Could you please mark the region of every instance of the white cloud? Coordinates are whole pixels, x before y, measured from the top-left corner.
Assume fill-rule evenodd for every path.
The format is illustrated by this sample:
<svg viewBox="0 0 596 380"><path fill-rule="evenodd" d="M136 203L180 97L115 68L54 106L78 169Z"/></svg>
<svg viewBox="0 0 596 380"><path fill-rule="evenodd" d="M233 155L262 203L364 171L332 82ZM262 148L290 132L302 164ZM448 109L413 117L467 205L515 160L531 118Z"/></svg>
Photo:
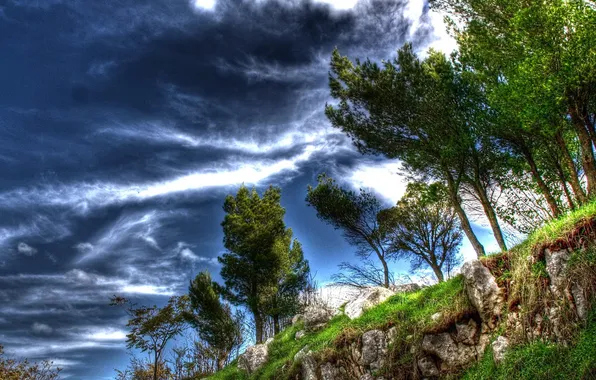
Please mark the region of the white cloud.
<svg viewBox="0 0 596 380"><path fill-rule="evenodd" d="M216 0L192 0L191 3L195 9L213 10L214 9L216 4Z"/></svg>
<svg viewBox="0 0 596 380"><path fill-rule="evenodd" d="M110 328L93 328L92 330L82 336L87 339L93 341L121 341L126 339L127 332L123 330L116 329Z"/></svg>
<svg viewBox="0 0 596 380"><path fill-rule="evenodd" d="M384 198L388 202L394 204L404 195L407 184L406 179L398 173L401 167L401 163L388 161L381 163L375 162L363 164L356 166L350 175L345 180L356 188L368 188L372 189Z"/></svg>
<svg viewBox="0 0 596 380"><path fill-rule="evenodd" d="M34 333L39 334L45 334L43 335L51 334L53 330L49 325L42 323L35 322L32 326L31 328Z"/></svg>
<svg viewBox="0 0 596 380"><path fill-rule="evenodd" d="M315 0L316 2L328 4L332 6L334 8L338 10L346 10L351 9L355 7L359 0Z"/></svg>
<svg viewBox="0 0 596 380"><path fill-rule="evenodd" d="M216 266L220 265L216 257L209 258L209 257L200 256L196 254L190 249L189 245L183 242L179 242L175 250L180 257L184 260L191 261L191 262L200 263L200 262L210 264Z"/></svg>
<svg viewBox="0 0 596 380"><path fill-rule="evenodd" d="M165 286L145 285L126 285L119 290L124 293L134 294L153 295L167 296L171 296L175 294L173 290L169 287Z"/></svg>
<svg viewBox="0 0 596 380"><path fill-rule="evenodd" d="M33 256L38 252L37 249L23 242L20 242L17 247L18 252L27 256Z"/></svg>

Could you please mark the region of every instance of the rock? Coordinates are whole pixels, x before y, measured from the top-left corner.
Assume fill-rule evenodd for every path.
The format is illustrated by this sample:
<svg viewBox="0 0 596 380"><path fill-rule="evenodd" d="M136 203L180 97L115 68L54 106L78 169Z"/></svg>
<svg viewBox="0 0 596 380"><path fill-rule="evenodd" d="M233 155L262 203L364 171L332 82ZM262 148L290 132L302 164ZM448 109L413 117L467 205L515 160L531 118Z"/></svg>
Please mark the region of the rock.
<svg viewBox="0 0 596 380"><path fill-rule="evenodd" d="M476 359L476 351L475 347L461 344L459 345L454 342L449 333L439 333L439 334L424 335L421 347L424 352L434 355L441 359L442 363L446 368L441 369L450 370L464 366L472 361Z"/></svg>
<svg viewBox="0 0 596 380"><path fill-rule="evenodd" d="M573 284L571 288L571 293L573 297L576 310L578 316L580 320L585 321L588 313L588 303L585 296L582 288L578 284Z"/></svg>
<svg viewBox="0 0 596 380"><path fill-rule="evenodd" d="M310 351L309 350L309 346L307 345L305 345L299 352L295 354L294 359L294 361L298 361L303 359Z"/></svg>
<svg viewBox="0 0 596 380"><path fill-rule="evenodd" d="M394 344L397 337L397 333L398 333L397 327L391 327L386 333L387 341L388 345L390 345Z"/></svg>
<svg viewBox="0 0 596 380"><path fill-rule="evenodd" d="M298 340L304 337L306 333L305 332L304 330L299 330L301 331L297 331L295 335L295 339Z"/></svg>
<svg viewBox="0 0 596 380"><path fill-rule="evenodd" d="M359 317L366 310L384 301L395 293L394 292L384 287L373 287L365 289L354 299L348 302L345 307L345 314L352 319Z"/></svg>
<svg viewBox="0 0 596 380"><path fill-rule="evenodd" d="M273 342L275 340L273 339L275 338L271 337L269 338L265 341L265 345L267 345L267 346Z"/></svg>
<svg viewBox="0 0 596 380"><path fill-rule="evenodd" d="M494 362L499 363L504 359L505 353L509 345L509 341L506 337L500 336L499 335L493 343L492 344Z"/></svg>
<svg viewBox="0 0 596 380"><path fill-rule="evenodd" d="M308 331L313 331L321 328L333 317L334 313L331 309L323 305L315 305L307 307L303 315L305 328Z"/></svg>
<svg viewBox="0 0 596 380"><path fill-rule="evenodd" d="M422 289L422 288L419 284L415 283L411 283L407 284L395 285L390 286L390 288L393 292L398 293L408 293L417 291Z"/></svg>
<svg viewBox="0 0 596 380"><path fill-rule="evenodd" d="M440 374L438 369L435 363L431 358L427 357L422 357L422 358L418 360L417 364L420 371L423 377L436 377Z"/></svg>
<svg viewBox="0 0 596 380"><path fill-rule="evenodd" d="M238 357L238 368L247 371L248 373L252 373L262 366L268 359L268 344L259 344L248 347L245 352Z"/></svg>
<svg viewBox="0 0 596 380"><path fill-rule="evenodd" d="M369 367L371 370L376 371L382 368L385 363L387 352L387 344L385 334L379 330L372 330L365 332L362 336L362 345L360 361L361 365Z"/></svg>
<svg viewBox="0 0 596 380"><path fill-rule="evenodd" d="M456 326L457 336L456 341L459 343L463 343L467 345L473 345L476 343L476 339L478 332L478 325L472 318L466 323L457 323Z"/></svg>
<svg viewBox="0 0 596 380"><path fill-rule="evenodd" d="M310 351L302 357L302 380L317 380L317 376L316 372L317 368L317 363Z"/></svg>
<svg viewBox="0 0 596 380"><path fill-rule="evenodd" d="M442 317L442 313L438 312L436 313L431 316L431 320L435 322L439 321L441 318Z"/></svg>
<svg viewBox="0 0 596 380"><path fill-rule="evenodd" d="M483 266L480 261L475 260L464 263L462 267L461 272L465 280L465 286L466 292L470 301L480 314L482 321L486 323L491 329L496 326L495 321L501 314L502 307L504 302L502 293L493 276L487 268Z"/></svg>
<svg viewBox="0 0 596 380"><path fill-rule="evenodd" d="M322 365L321 365L320 369L321 373L321 379L324 380L335 380L340 378L340 373L339 369L335 367L330 363L326 363Z"/></svg>
<svg viewBox="0 0 596 380"><path fill-rule="evenodd" d="M565 270L567 266L567 263L570 257L570 252L566 249L552 252L549 248L544 250L546 265L546 270L550 278L550 287L555 296L562 297L562 292L565 286Z"/></svg>
<svg viewBox="0 0 596 380"><path fill-rule="evenodd" d="M303 314L296 314L293 318L292 316L292 321L291 319L292 325L293 325L303 320Z"/></svg>
<svg viewBox="0 0 596 380"><path fill-rule="evenodd" d="M370 373L366 373L362 375L361 375L359 379L360 380L375 380L375 379Z"/></svg>

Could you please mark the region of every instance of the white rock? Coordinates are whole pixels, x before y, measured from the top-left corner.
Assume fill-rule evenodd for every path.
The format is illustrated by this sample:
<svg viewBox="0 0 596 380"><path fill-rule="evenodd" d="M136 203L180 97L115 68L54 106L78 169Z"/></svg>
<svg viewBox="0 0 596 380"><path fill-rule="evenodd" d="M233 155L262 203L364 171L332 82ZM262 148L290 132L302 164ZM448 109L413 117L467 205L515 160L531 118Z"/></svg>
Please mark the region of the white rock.
<svg viewBox="0 0 596 380"><path fill-rule="evenodd" d="M508 348L509 344L509 342L507 338L502 336L498 336L494 342L492 344L494 362L499 363L504 359L505 353Z"/></svg>
<svg viewBox="0 0 596 380"><path fill-rule="evenodd" d="M495 320L501 315L501 311L504 302L502 292L498 286L494 277L486 267L478 260L465 262L462 267L461 272L465 280L465 286L466 292L470 301L480 314L482 320L491 328L495 327Z"/></svg>
<svg viewBox="0 0 596 380"><path fill-rule="evenodd" d="M372 287L363 289L359 295L354 299L348 302L345 307L345 313L349 318L353 319L361 316L364 311L384 301L391 296L394 295L394 292L384 287Z"/></svg>
<svg viewBox="0 0 596 380"><path fill-rule="evenodd" d="M422 357L422 358L418 360L417 364L420 371L423 377L434 377L439 376L439 371L436 365L432 359L428 357Z"/></svg>
<svg viewBox="0 0 596 380"><path fill-rule="evenodd" d="M297 331L295 335L295 339L298 340L304 337L306 333L305 332L304 330L299 330L301 331Z"/></svg>
<svg viewBox="0 0 596 380"><path fill-rule="evenodd" d="M238 368L246 371L250 374L260 368L263 364L267 362L268 358L268 344L259 344L248 347L245 352L238 357Z"/></svg>
<svg viewBox="0 0 596 380"><path fill-rule="evenodd" d="M435 322L439 321L441 318L442 317L442 313L438 312L436 313L431 316L431 320Z"/></svg>
<svg viewBox="0 0 596 380"><path fill-rule="evenodd" d="M362 336L362 342L361 357L360 359L361 365L369 367L371 370L376 371L382 368L385 363L387 352L387 342L385 334L379 330L371 330L366 332Z"/></svg>
<svg viewBox="0 0 596 380"><path fill-rule="evenodd" d="M306 308L303 315L305 329L308 331L313 331L318 329L324 326L334 315L334 311L324 305L313 305Z"/></svg>

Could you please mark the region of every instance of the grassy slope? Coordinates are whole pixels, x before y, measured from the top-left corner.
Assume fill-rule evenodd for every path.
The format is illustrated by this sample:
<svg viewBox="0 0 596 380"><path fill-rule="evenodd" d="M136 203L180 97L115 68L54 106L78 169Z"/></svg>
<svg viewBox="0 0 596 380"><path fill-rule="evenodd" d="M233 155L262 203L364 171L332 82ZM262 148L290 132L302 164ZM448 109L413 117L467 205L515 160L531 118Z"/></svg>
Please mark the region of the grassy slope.
<svg viewBox="0 0 596 380"><path fill-rule="evenodd" d="M392 366L411 365L412 357L409 351L409 344L419 339L424 332L438 331L472 310L463 292L463 279L459 276L446 282L409 294L397 294L385 302L365 312L359 319L351 320L343 315L335 317L324 330L308 334L297 342L294 338L295 333L303 328L301 323L290 327L276 336L270 347L270 357L268 363L251 377L239 370L234 363L210 378L217 380L248 379L285 379L296 369L297 363L292 363L293 356L306 345L321 356L331 355L359 337L365 331L377 328L382 329L397 327L397 337L392 353ZM596 323L592 312L591 324L577 337L576 344L566 347L540 343L535 343L518 346L511 350L502 364L496 367L489 350L481 362L462 375L467 379L596 379ZM596 217L596 201L549 224L532 233L526 241L509 251L510 268L501 275L514 281L510 295L528 303L538 301L541 295L535 290L541 274L536 265L529 264L528 258L533 252L534 247L552 242L571 231L580 221ZM431 316L438 312L443 314L438 321L432 321Z"/></svg>
<svg viewBox="0 0 596 380"><path fill-rule="evenodd" d="M325 329L307 335L298 341L294 339L295 333L303 328L302 322L290 327L276 336L270 347L270 355L268 363L256 373L249 377L232 365L214 375L211 379L284 379L292 372L291 361L295 354L306 345L312 350L323 355L331 355L347 343L356 340L363 332L373 329L387 329L393 326L397 327L397 336L395 346L406 345L424 332L430 329L440 329L442 324L447 324L458 316L472 310L464 294L462 277L459 276L442 284L426 288L418 292L407 294L398 294L390 298L385 302L367 311L359 318L351 320L344 315L340 315L331 320ZM412 361L408 351L399 357L405 363ZM438 321L432 321L431 316L439 311L443 315ZM286 371L281 368L287 363Z"/></svg>

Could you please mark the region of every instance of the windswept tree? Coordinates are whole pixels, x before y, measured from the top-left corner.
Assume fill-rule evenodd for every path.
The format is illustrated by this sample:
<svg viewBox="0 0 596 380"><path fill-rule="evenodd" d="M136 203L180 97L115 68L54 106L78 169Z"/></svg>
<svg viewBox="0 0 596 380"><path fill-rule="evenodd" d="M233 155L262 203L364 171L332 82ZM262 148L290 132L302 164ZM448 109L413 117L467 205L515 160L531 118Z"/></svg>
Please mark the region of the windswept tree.
<svg viewBox="0 0 596 380"><path fill-rule="evenodd" d="M388 266L388 261L394 258L385 235L377 220L378 213L382 210L382 206L376 197L371 193L362 189L357 193L340 187L334 180L323 173L318 179L317 187L308 186L306 202L317 211L317 215L321 220L342 231L348 243L356 248L357 255L366 260L372 255L377 258L382 266L383 279L382 284L385 288L390 286L390 274Z"/></svg>
<svg viewBox="0 0 596 380"><path fill-rule="evenodd" d="M460 74L461 69L442 54L432 51L426 59L420 60L414 53L411 44L407 44L399 51L396 60L384 61L381 66L368 60L352 62L334 50L331 61L330 87L332 96L340 102L336 105L327 105L326 114L333 126L349 135L361 153L383 155L389 158L401 160L406 170L413 176L446 183L450 200L460 220L462 227L478 256L485 255L484 248L472 229L470 221L462 205L460 193L462 185L467 183L477 194L499 244L505 249L504 240L492 205L486 194L485 182L481 177L493 168L485 166L491 160L482 160L486 146L491 140L481 141L476 132L486 120L475 82Z"/></svg>
<svg viewBox="0 0 596 380"><path fill-rule="evenodd" d="M410 260L412 272L426 267L431 269L440 283L444 281L444 271L453 269L460 261L459 250L463 235L455 212L449 203L446 189L439 184L410 183L407 188L405 195L400 199L395 207L384 210L380 213L379 218L383 222L391 241L391 250L397 253L397 257Z"/></svg>
<svg viewBox="0 0 596 380"><path fill-rule="evenodd" d="M185 315L186 320L196 329L199 337L208 344L211 349L215 351L217 370L221 369L228 363L233 350L242 344L242 315L239 313L233 314L229 305L221 300L221 289L219 285L211 280L210 274L206 271L197 275L194 280L190 283L188 296L190 301L190 309Z"/></svg>
<svg viewBox="0 0 596 380"><path fill-rule="evenodd" d="M111 297L111 305L124 307L130 318L126 326L130 328L130 332L127 336L127 347L139 349L140 351L149 353L152 359L151 367L153 380L159 380L159 369L164 367L164 353L167 343L173 338L183 332L187 325L185 320L184 315L188 307L188 300L186 296L176 297L171 297L168 302L164 307L160 308L156 306L146 307L138 307L128 299L118 296Z"/></svg>
<svg viewBox="0 0 596 380"><path fill-rule="evenodd" d="M222 266L221 275L225 283L225 296L232 304L245 306L253 316L256 342L261 343L264 339L264 327L268 317L279 318L287 312L281 307L286 297L292 298L300 281L294 281L293 276L301 277L300 273L307 265L302 256L302 250L297 242L292 242L292 232L286 229L284 221L285 209L280 205L281 189L271 186L260 197L255 188L251 190L242 185L235 196L229 194L224 203L225 218L222 224L224 232L224 246L228 251L218 258Z"/></svg>

